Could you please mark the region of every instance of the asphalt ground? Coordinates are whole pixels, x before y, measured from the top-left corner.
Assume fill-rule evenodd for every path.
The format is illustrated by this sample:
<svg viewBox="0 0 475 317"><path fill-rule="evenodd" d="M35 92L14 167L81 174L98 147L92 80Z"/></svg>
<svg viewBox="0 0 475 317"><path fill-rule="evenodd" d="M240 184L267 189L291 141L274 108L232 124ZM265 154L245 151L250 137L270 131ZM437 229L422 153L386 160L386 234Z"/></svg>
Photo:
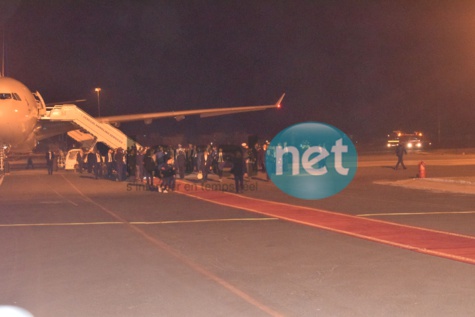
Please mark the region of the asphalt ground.
<svg viewBox="0 0 475 317"><path fill-rule="evenodd" d="M100 180L70 172L60 172L48 177L46 170L13 171L4 178L0 190L0 305L13 305L25 308L35 316L334 316L467 316L475 314L474 265L397 247L236 208L216 204L181 193L160 194L129 183ZM393 170L394 156L372 155L361 156L358 171L353 182L336 196L314 201L295 199L281 192L261 174L248 182L243 196L324 210L349 215L473 237L475 233L474 195L452 187L470 188L475 166L470 155L445 156L415 152L406 158L408 170ZM220 191L233 182L227 176L221 184L214 175L207 188ZM415 179L421 159L426 162L428 180ZM202 190L194 175L189 175L190 192ZM417 189L406 184L424 184Z"/></svg>

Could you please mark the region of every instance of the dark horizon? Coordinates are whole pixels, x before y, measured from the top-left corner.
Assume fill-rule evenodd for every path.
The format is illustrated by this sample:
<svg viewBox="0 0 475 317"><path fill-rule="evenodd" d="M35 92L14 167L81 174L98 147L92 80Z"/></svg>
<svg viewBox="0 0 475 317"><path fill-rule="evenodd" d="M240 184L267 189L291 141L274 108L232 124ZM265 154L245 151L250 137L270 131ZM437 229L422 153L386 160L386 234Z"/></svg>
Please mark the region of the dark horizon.
<svg viewBox="0 0 475 317"><path fill-rule="evenodd" d="M282 109L203 119L189 118L177 123L171 119L157 120L150 125L124 124L123 130L134 134L152 131L167 133L203 134L221 131L245 131L250 134L275 134L290 125L306 121L315 121L331 124L357 139L365 140L383 138L393 130L420 130L435 139L464 138L470 140L474 138L475 70L475 4L471 1L378 1L372 2L334 1L235 2L201 1L175 3L166 1L100 1L93 4L69 0L49 3L28 0L5 2L0 9L0 22L5 34L6 75L22 81L33 91L39 90L46 102L87 98L87 102L79 106L93 115L97 115L97 97L93 88L101 87L101 115L110 115L274 103L282 93L286 93Z"/></svg>

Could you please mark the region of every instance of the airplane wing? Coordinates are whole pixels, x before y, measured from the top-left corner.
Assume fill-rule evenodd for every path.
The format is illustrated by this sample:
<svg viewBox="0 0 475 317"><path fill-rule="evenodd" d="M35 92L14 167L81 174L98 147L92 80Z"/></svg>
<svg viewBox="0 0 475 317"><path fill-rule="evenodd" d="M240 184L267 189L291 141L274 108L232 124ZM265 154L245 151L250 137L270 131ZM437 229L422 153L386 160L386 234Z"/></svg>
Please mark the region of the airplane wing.
<svg viewBox="0 0 475 317"><path fill-rule="evenodd" d="M41 128L36 129L35 133L36 137L36 140L39 141L58 135L77 129L78 129L73 123L69 122L47 122L43 121L40 127Z"/></svg>
<svg viewBox="0 0 475 317"><path fill-rule="evenodd" d="M201 117L207 117L224 115L236 113L258 111L274 108L280 108L283 99L285 95L284 93L275 104L271 105L249 106L221 108L214 108L194 110L173 111L141 114L135 114L114 116L94 118L90 117L90 119L98 121L102 123L117 124L123 122L138 121L142 120L146 123L150 123L154 119L173 117L178 121L183 119L187 116L194 115L198 115ZM84 137L95 138L86 132L82 132L80 127L67 119L61 119L60 116L58 121L52 120L49 118L43 117L41 123L35 128L34 133L35 135L34 139L38 141L60 134L67 133L73 138L77 140ZM57 113L61 113L60 109ZM50 112L48 116L52 116ZM72 106L70 105L62 105L65 106Z"/></svg>
<svg viewBox="0 0 475 317"><path fill-rule="evenodd" d="M142 120L149 124L154 119L173 117L178 121L183 120L185 116L198 115L201 117L207 117L224 115L243 112L260 111L273 108L280 108L283 99L285 95L285 92L276 103L271 105L249 106L205 109L193 110L173 111L152 113L111 116L95 118L98 121L104 123L118 123L123 122L138 121Z"/></svg>

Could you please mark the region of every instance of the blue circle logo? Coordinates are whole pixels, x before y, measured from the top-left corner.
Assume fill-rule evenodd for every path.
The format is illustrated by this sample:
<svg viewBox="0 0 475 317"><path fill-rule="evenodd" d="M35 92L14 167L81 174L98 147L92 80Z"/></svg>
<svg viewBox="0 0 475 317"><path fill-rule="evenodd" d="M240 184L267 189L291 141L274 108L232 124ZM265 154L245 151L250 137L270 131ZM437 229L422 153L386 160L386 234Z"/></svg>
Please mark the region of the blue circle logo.
<svg viewBox="0 0 475 317"><path fill-rule="evenodd" d="M325 198L336 194L342 190L352 181L357 169L357 152L351 140L340 130L330 125L316 122L305 122L288 127L279 133L271 142L266 153L266 169L272 182L285 193L298 198L311 200Z"/></svg>

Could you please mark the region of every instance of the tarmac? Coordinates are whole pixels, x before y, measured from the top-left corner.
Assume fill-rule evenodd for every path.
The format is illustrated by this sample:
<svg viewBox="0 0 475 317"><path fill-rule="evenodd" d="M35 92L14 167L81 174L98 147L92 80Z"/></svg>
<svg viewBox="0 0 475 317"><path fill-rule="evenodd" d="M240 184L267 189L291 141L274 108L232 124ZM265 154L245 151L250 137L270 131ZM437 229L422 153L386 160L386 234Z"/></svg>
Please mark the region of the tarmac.
<svg viewBox="0 0 475 317"><path fill-rule="evenodd" d="M247 182L247 192L237 195L224 186L233 183L228 174L220 183L213 174L204 191L193 173L184 180L190 186L167 194L147 191L133 182L116 182L63 171L48 176L45 169L14 171L4 179L0 191L0 253L5 255L0 262L0 304L20 306L30 311L35 317L202 316L470 316L475 314L475 267L467 258L473 250L475 213L472 194L447 191L452 186L472 187L465 178L475 174L475 168L468 159L463 164L454 156L454 165L432 164L438 157L426 156L428 179L416 179L418 157L409 157L407 170L393 171L394 157L361 156L362 163L353 182L339 194L323 200L303 201L283 194L261 174ZM411 183L427 186L441 185L445 190L436 192L432 187L415 189L408 187Z"/></svg>
<svg viewBox="0 0 475 317"><path fill-rule="evenodd" d="M393 181L389 181L385 180L375 181L375 184L387 185L394 186L398 186L406 188L431 191L436 193L439 192L445 192L475 195L475 177L446 177L442 178L414 178L402 180Z"/></svg>

